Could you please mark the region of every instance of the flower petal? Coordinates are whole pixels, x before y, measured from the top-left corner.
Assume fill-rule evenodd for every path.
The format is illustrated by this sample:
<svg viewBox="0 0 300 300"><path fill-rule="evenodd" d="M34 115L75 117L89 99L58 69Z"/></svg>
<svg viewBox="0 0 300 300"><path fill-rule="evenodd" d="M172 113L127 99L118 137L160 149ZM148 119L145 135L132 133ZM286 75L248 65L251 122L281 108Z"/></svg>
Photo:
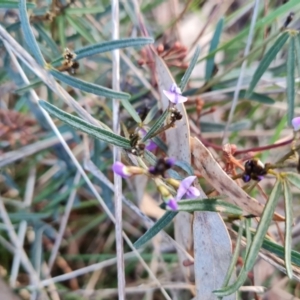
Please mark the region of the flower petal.
<svg viewBox="0 0 300 300"><path fill-rule="evenodd" d="M146 150L151 151L155 150L157 147L157 146L152 140L148 140L146 143L146 147L145 148Z"/></svg>
<svg viewBox="0 0 300 300"><path fill-rule="evenodd" d="M179 103L177 101L177 96L179 96L175 93L169 91L163 90L163 92L165 95L169 100L171 102L175 104Z"/></svg>
<svg viewBox="0 0 300 300"><path fill-rule="evenodd" d="M294 129L294 131L298 131L300 128L300 117L295 117L297 118L293 118L292 121L292 125Z"/></svg>
<svg viewBox="0 0 300 300"><path fill-rule="evenodd" d="M188 99L188 98L181 95L177 95L177 99L176 97L177 101L177 103L183 103L187 101Z"/></svg>
<svg viewBox="0 0 300 300"><path fill-rule="evenodd" d="M120 161L116 161L112 166L112 168L113 172L119 175L124 178L129 178L132 174L129 172L128 171L127 167L122 163Z"/></svg>
<svg viewBox="0 0 300 300"><path fill-rule="evenodd" d="M168 208L172 210L176 210L178 209L178 205L176 200L173 198L171 199L166 203L167 207Z"/></svg>
<svg viewBox="0 0 300 300"><path fill-rule="evenodd" d="M199 197L201 194L199 190L195 187L194 186L190 186L190 187L187 191L185 195L186 198L189 199L193 199Z"/></svg>
<svg viewBox="0 0 300 300"><path fill-rule="evenodd" d="M176 199L177 200L179 200L186 194L188 190L191 186L196 178L196 176L191 176L187 177L181 182L177 192Z"/></svg>

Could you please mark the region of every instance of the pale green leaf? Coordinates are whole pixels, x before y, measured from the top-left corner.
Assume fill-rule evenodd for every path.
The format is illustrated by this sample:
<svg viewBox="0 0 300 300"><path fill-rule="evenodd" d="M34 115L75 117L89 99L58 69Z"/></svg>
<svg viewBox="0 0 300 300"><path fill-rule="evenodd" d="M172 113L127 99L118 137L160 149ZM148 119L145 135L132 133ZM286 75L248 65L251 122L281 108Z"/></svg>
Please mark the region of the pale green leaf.
<svg viewBox="0 0 300 300"><path fill-rule="evenodd" d="M121 92L117 92L108 88L92 83L87 82L71 76L65 74L55 70L51 70L50 73L57 79L71 86L80 90L100 96L117 99L124 100L128 100L130 97L130 95L126 93Z"/></svg>
<svg viewBox="0 0 300 300"><path fill-rule="evenodd" d="M45 101L41 100L40 99L39 103L46 111L60 120L71 126L76 129L82 131L95 138L111 144L122 148L129 149L131 148L130 141L123 137L115 134L114 133L100 128L96 126L92 125L81 119L77 117L63 111L51 104Z"/></svg>

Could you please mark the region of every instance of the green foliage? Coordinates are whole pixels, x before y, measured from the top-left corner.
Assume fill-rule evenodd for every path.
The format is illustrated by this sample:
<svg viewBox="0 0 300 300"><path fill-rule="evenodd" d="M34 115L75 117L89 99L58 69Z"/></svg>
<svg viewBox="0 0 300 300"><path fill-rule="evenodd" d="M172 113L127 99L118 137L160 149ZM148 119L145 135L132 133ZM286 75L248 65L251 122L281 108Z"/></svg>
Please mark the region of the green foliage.
<svg viewBox="0 0 300 300"><path fill-rule="evenodd" d="M151 152L146 149L138 158L122 150L122 164L141 168L148 178L144 186L143 180L126 180L123 184L123 199L128 207L123 214L131 238L136 240L134 247L140 248L168 226L178 214L200 212L219 213L224 229L235 230L237 234L234 251L222 286L214 287L213 283L206 288L219 297L235 294L247 279L262 249L272 263L293 279L294 266L300 266L300 254L292 248L292 228L298 217L298 202L292 200L300 187L299 162L296 156L299 149L297 136L287 142L292 149L277 165L276 159L284 149L274 144L285 135L286 121L290 126L298 107L296 78L300 73L300 36L294 21L282 27L291 9L297 14L300 5L298 0L291 0L280 6L276 1L268 1L268 14L259 6L259 17L255 25L255 35L248 57L242 57L249 28L253 3L247 2L236 10L227 12L219 20L209 19L203 20L208 26L195 27L192 40L174 44L174 28L205 6L208 1L203 1L200 6L188 2L178 19L162 27L153 9L162 4L162 0L143 2L141 8L125 1L120 6L120 19L113 23L110 16L112 5L109 1L86 2L83 8L80 2L55 1L37 6L26 1L0 0L0 9L18 9L19 21L12 21L15 12L7 11L1 17L0 37L3 54L0 73L1 91L4 100L0 110L0 132L1 180L0 184L1 200L11 224L6 223L4 211L0 211L1 219L0 230L5 233L0 240L1 256L0 263L6 267L9 279L20 278L19 287L29 289L27 284L33 277L20 256L11 257L9 235L14 229L17 237L25 240L24 252L38 274L50 254L47 241L58 241L58 227L67 219L66 229L59 244L59 255L67 260L65 243L73 243L79 251L75 258L90 265L97 258L93 252L102 253L107 259L115 257L114 231L107 215L82 177L76 182L78 170L62 145L50 130L41 108L48 112L79 163L85 167L96 191L111 211L115 210L111 167L114 157L111 145L126 150L141 146L151 138L159 148ZM147 174L149 166L156 166L158 159L170 157L169 149L176 149L181 142L177 136L171 142L164 131L179 128L200 139L228 175L215 172L209 181L195 166L196 159L204 169L207 157L199 157L191 150L184 154L190 161L177 160L161 177ZM179 182L188 175L196 175L206 195L203 199L186 199L178 201L178 211L168 211L160 218L148 202L154 221L144 216L132 199L144 200L144 193L160 201L157 185L163 185L171 197L175 198L178 186L169 184L166 179L171 177ZM180 88L190 98L180 110L183 115L188 111L186 124L169 122L173 104L162 110L158 90L165 78L178 82ZM250 152L258 153L264 162L273 163L259 190L256 182L243 183L241 166ZM261 215L250 216L238 206L240 199L227 199L226 190L238 186L260 201L261 189L268 199ZM246 59L247 65L232 123L228 127L229 143L237 146L237 152L227 153L220 138L224 131L241 66ZM279 200L285 205L285 238L283 247L267 235ZM115 70L110 52L121 48L120 71L120 90L111 89L111 83ZM113 133L113 105L111 99L119 99L121 104L120 121L122 130L120 134ZM70 48L79 67L68 75L62 70L66 63L64 48ZM115 268L108 268L107 280L100 277L94 289L112 289L110 278L118 278ZM214 34L207 44L208 53L199 58L200 50L196 39L210 32ZM225 195L216 193L213 182L220 181L222 176L232 177L232 186L223 186ZM138 138L135 145L125 137L145 125L147 132L143 138ZM127 278L134 279L140 265L134 259L125 270ZM192 250L183 243L185 239L194 244L183 228L179 228L183 241L176 239L175 248ZM166 64L164 76L157 76L155 58L157 45L161 62ZM170 271L181 262L175 253L165 263ZM80 118L71 114L62 100L83 112ZM111 40L112 25L119 23L120 39ZM235 269L239 255L244 255L244 263L236 279ZM72 297L70 287L59 285L66 299ZM95 177L88 166L90 158L101 175ZM151 247L143 249L143 258L154 259ZM222 241L211 236L208 242L215 247L222 247ZM33 243L27 243L25 231L33 231L35 238ZM88 286L87 276L82 276L77 288ZM221 54L218 73L214 73L216 54ZM180 290L177 297L183 299L193 297ZM204 62L203 72L195 73L199 62ZM150 110L142 117L137 111L146 107ZM69 201L73 201L69 216L65 216ZM172 239L164 232L161 238L169 243ZM20 254L19 247L10 239L16 254ZM32 65L27 51L39 65ZM186 228L200 228L187 221ZM221 262L214 261L218 273ZM200 254L196 250L193 254L196 261ZM21 258L22 268L14 265ZM192 49L185 49L185 44L193 45ZM173 225L167 231L173 236ZM34 102L41 96L45 101ZM144 223L149 227L144 234ZM287 110L282 111L282 104L286 105ZM265 284L272 288L271 280ZM287 93L282 97L282 87ZM82 138L81 132L88 134Z"/></svg>

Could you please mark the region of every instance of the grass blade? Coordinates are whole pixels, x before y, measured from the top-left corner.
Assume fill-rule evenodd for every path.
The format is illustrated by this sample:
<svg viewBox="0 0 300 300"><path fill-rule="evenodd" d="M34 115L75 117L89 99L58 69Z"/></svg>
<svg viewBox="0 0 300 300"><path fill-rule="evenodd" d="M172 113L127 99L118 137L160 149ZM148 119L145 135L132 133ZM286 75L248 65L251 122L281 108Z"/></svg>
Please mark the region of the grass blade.
<svg viewBox="0 0 300 300"><path fill-rule="evenodd" d="M188 200L178 201L178 210L181 211L193 212L196 211L205 211L228 213L227 214L242 216L243 212L240 208L234 205L219 199L190 199Z"/></svg>
<svg viewBox="0 0 300 300"><path fill-rule="evenodd" d="M144 142L146 141L154 135L162 126L169 113L169 111L167 108L163 113L157 120L147 133L142 140L142 142Z"/></svg>
<svg viewBox="0 0 300 300"><path fill-rule="evenodd" d="M289 37L289 35L287 32L283 32L285 33L281 34L274 44L268 51L263 58L260 63L254 74L252 79L248 90L246 94L247 98L253 91L258 82L271 63L282 48L286 42Z"/></svg>
<svg viewBox="0 0 300 300"><path fill-rule="evenodd" d="M46 101L40 100L39 103L47 112L61 120L74 128L84 132L95 138L111 144L123 148L127 149L131 148L129 140L128 140L121 136L119 136L113 133L90 124L79 118L63 111L54 106Z"/></svg>
<svg viewBox="0 0 300 300"><path fill-rule="evenodd" d="M224 18L221 18L218 23L212 39L211 42L209 52L210 53L217 49L222 31L223 30ZM213 71L215 63L214 59L215 57L215 55L213 55L213 56L207 59L206 65L205 80L208 81L212 76Z"/></svg>
<svg viewBox="0 0 300 300"><path fill-rule="evenodd" d="M64 74L55 70L51 70L50 72L54 77L63 82L73 87L89 93L95 94L96 95L110 98L114 98L124 100L128 100L130 97L130 95L126 93L121 92L117 92L111 89L92 83L87 82L71 76L67 75Z"/></svg>
<svg viewBox="0 0 300 300"><path fill-rule="evenodd" d="M41 66L45 66L45 61L42 54L34 35L30 26L29 19L27 13L26 4L26 0L20 0L19 3L20 18L22 30L23 30L25 40L28 46L34 57Z"/></svg>
<svg viewBox="0 0 300 300"><path fill-rule="evenodd" d="M293 278L293 273L291 261L291 252L292 236L291 238L292 230L293 215L292 200L292 196L290 187L289 182L285 180L284 183L284 187L285 209L285 245L284 249L285 264L288 277L291 279Z"/></svg>
<svg viewBox="0 0 300 300"><path fill-rule="evenodd" d="M156 235L172 221L177 214L177 212L172 211L168 211L150 228L146 231L146 233L141 236L134 244L135 248L139 248L150 240Z"/></svg>
<svg viewBox="0 0 300 300"><path fill-rule="evenodd" d="M277 180L269 197L269 199L265 206L263 213L261 217L259 225L258 225L256 233L253 239L248 253L246 257L244 267L247 272L251 270L254 264L258 254L263 242L265 236L272 220L273 215L281 193L281 184L280 180Z"/></svg>
<svg viewBox="0 0 300 300"><path fill-rule="evenodd" d="M200 48L201 47L197 46L190 63L188 68L182 78L180 83L180 87L181 91L183 91L188 81L195 66L197 62L198 58L200 54Z"/></svg>
<svg viewBox="0 0 300 300"><path fill-rule="evenodd" d="M290 40L288 49L287 66L287 75L286 79L287 83L287 92L286 90L287 96L287 105L288 103L287 118L288 124L291 125L291 120L292 120L294 116L294 112L295 92L295 37L291 37Z"/></svg>

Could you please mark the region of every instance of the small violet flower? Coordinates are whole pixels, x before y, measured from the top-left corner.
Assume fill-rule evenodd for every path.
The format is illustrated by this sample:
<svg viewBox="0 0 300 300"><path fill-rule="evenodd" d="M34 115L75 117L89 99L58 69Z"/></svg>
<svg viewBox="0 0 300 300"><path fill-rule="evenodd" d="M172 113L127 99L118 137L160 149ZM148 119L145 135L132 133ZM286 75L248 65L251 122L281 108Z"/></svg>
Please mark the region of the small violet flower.
<svg viewBox="0 0 300 300"><path fill-rule="evenodd" d="M132 174L133 173L129 172L128 167L126 166L122 163L118 161L116 161L112 166L112 168L113 172L119 175L124 178L129 178Z"/></svg>
<svg viewBox="0 0 300 300"><path fill-rule="evenodd" d="M199 197L201 193L200 192L197 188L192 186L193 183L196 178L196 176L189 176L182 180L177 191L177 194L175 198L173 198L169 199L166 203L168 208L171 210L177 210L178 206L177 201L181 200L183 197L184 196L186 197L184 198L190 199Z"/></svg>
<svg viewBox="0 0 300 300"><path fill-rule="evenodd" d="M183 96L182 95L181 89L174 83L173 83L169 90L170 91L163 90L163 92L165 95L169 100L171 102L175 104L186 102L188 98Z"/></svg>
<svg viewBox="0 0 300 300"><path fill-rule="evenodd" d="M145 143L146 147L144 148L149 151L153 151L156 150L157 146L151 139L149 141L148 139ZM142 138L145 136L147 132L144 128L140 128L139 132Z"/></svg>
<svg viewBox="0 0 300 300"><path fill-rule="evenodd" d="M292 125L294 129L294 131L298 131L300 128L300 117L296 117L292 119Z"/></svg>

